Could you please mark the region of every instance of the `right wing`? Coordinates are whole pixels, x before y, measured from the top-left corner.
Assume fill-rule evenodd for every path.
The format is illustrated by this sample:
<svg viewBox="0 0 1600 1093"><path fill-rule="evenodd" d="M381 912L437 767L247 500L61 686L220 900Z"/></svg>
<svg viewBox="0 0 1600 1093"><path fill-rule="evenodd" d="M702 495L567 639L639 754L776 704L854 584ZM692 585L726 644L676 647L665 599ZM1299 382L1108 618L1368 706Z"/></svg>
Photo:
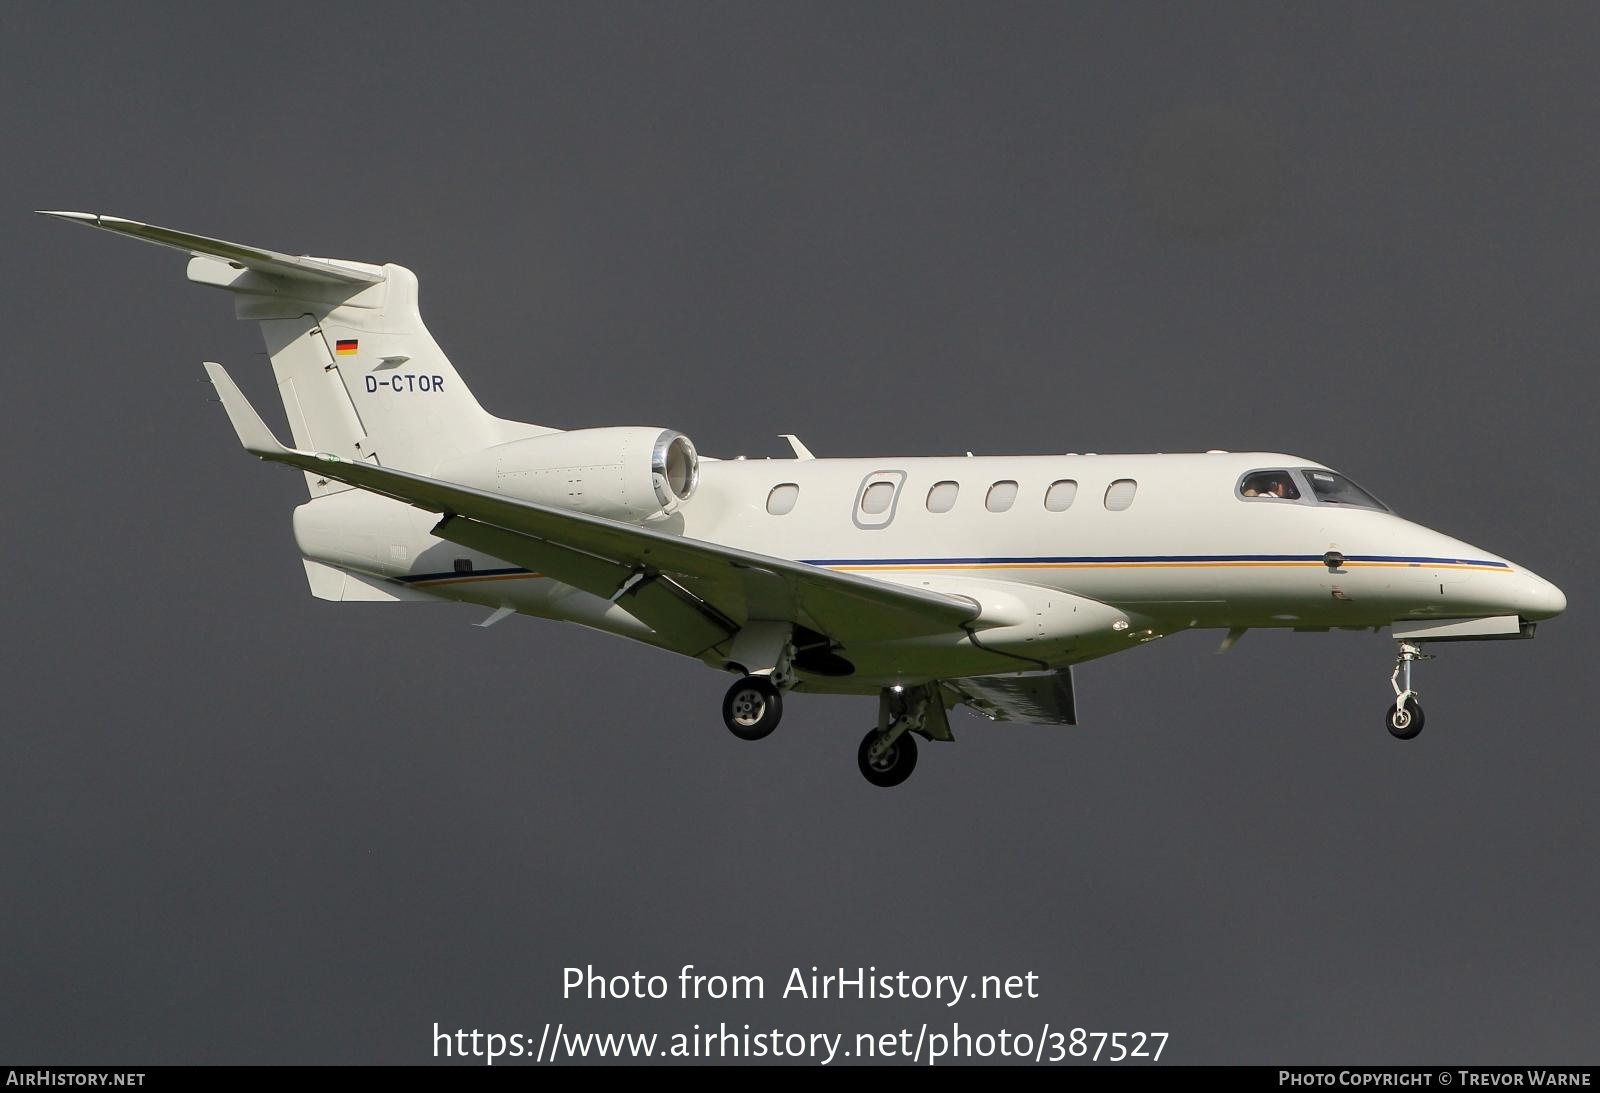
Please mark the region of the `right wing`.
<svg viewBox="0 0 1600 1093"><path fill-rule="evenodd" d="M441 514L435 536L480 550L597 595L614 599L681 651L695 656L726 638L750 619L790 621L841 642L886 640L959 631L981 613L976 600L885 582L513 498L441 480L335 456L290 449L279 444L220 364L206 363L207 370L244 448L263 459L282 463Z"/></svg>

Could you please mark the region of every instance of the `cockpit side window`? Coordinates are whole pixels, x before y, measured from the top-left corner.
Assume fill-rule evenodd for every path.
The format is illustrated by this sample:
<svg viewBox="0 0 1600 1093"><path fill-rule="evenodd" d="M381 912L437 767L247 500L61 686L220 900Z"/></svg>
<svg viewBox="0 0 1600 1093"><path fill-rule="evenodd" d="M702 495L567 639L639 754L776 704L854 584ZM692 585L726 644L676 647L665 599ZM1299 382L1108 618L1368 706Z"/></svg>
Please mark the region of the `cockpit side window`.
<svg viewBox="0 0 1600 1093"><path fill-rule="evenodd" d="M1241 479L1239 485L1239 495L1248 499L1283 500L1292 501L1298 500L1301 494L1293 476L1287 469L1253 471Z"/></svg>
<svg viewBox="0 0 1600 1093"><path fill-rule="evenodd" d="M1391 510L1374 496L1343 475L1321 468L1301 468L1300 472L1310 486L1315 500L1320 503L1335 504L1374 509L1387 512Z"/></svg>

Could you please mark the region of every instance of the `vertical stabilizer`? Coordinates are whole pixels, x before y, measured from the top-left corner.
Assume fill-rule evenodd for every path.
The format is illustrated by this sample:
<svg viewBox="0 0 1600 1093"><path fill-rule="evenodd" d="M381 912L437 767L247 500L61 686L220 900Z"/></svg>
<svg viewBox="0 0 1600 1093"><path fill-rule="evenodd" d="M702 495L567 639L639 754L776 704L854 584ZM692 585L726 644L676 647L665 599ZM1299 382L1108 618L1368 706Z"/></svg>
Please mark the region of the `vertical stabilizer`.
<svg viewBox="0 0 1600 1093"><path fill-rule="evenodd" d="M259 322L296 447L428 475L442 462L509 440L556 430L498 419L484 411L426 328L419 313L417 277L406 267L291 255L94 213L54 212L47 215L188 252L190 281L233 292L237 317ZM313 497L350 488L308 473L307 478Z"/></svg>
<svg viewBox="0 0 1600 1093"><path fill-rule="evenodd" d="M358 289L267 277L200 255L190 262L189 279L234 292L238 318L259 321L296 447L430 475L438 463L506 440L504 424L485 412L422 322L415 274L398 264L374 268L383 274L379 282ZM349 488L309 477L313 495Z"/></svg>

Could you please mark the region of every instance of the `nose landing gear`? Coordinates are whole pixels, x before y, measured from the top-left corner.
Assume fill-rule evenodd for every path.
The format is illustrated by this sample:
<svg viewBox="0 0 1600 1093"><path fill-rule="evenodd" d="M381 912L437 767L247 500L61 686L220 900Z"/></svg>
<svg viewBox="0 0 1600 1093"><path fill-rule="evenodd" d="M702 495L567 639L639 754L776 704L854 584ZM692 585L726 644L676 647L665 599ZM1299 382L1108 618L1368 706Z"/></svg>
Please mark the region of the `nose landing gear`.
<svg viewBox="0 0 1600 1093"><path fill-rule="evenodd" d="M1416 737L1423 729L1425 720L1423 711L1418 699L1418 692L1412 688L1412 666L1415 661L1433 659L1422 652L1417 644L1407 641L1400 641L1394 670L1391 676L1391 684L1396 697L1395 703L1389 707L1386 717L1386 727L1391 734L1398 739L1408 740Z"/></svg>

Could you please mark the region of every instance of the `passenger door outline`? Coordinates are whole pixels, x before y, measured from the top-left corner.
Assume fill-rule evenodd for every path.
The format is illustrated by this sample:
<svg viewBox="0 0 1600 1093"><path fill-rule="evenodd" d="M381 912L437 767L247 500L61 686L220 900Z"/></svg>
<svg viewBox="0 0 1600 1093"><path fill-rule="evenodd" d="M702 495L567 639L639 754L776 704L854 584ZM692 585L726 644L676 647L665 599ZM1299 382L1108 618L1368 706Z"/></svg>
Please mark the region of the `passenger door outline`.
<svg viewBox="0 0 1600 1093"><path fill-rule="evenodd" d="M893 521L907 475L905 471L891 470L878 470L864 477L858 487L852 504L852 518L856 527L865 530L880 530L889 526ZM889 483L893 489L889 505L882 513L866 513L861 506L869 488L878 483Z"/></svg>

